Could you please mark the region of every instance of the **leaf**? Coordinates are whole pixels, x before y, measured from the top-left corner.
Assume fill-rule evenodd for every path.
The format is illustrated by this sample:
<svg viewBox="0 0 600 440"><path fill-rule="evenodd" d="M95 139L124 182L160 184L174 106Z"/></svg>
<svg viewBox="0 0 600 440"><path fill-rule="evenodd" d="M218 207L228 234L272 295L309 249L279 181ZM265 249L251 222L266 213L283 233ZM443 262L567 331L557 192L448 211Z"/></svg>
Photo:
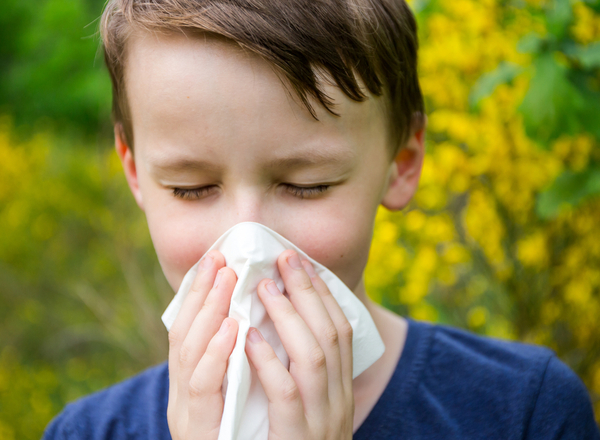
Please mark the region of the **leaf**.
<svg viewBox="0 0 600 440"><path fill-rule="evenodd" d="M573 69L569 71L569 79L574 86L579 90L579 94L583 99L584 104L581 110L578 114L571 115L572 119L574 117L579 125L579 130L587 132L600 139L600 125L599 121L600 109L600 93L593 88L593 78L597 71L587 71L579 69Z"/></svg>
<svg viewBox="0 0 600 440"><path fill-rule="evenodd" d="M523 71L523 68L513 63L505 62L501 62L496 69L481 76L473 87L469 97L469 102L471 109L475 109L480 103L484 99L491 95L498 85L509 83L519 74Z"/></svg>
<svg viewBox="0 0 600 440"><path fill-rule="evenodd" d="M518 42L517 46L517 50L522 53L536 53L541 52L543 47L546 45L547 41L537 33L531 33L526 35Z"/></svg>
<svg viewBox="0 0 600 440"><path fill-rule="evenodd" d="M547 53L536 58L533 63L535 70L535 74L531 81L529 88L519 108L523 116L526 131L529 136L547 147L549 142L562 134L573 134L582 128L579 118L585 108L586 101L577 87L570 82L568 75L568 69L556 62L551 54Z"/></svg>
<svg viewBox="0 0 600 440"><path fill-rule="evenodd" d="M572 23L574 18L571 4L569 0L554 0L552 8L548 12L546 16L547 18L547 30L559 40L563 38L567 32L569 27Z"/></svg>
<svg viewBox="0 0 600 440"><path fill-rule="evenodd" d="M568 55L570 55L581 63L582 67L587 69L600 68L600 41L593 43L588 45L584 47L579 46Z"/></svg>
<svg viewBox="0 0 600 440"><path fill-rule="evenodd" d="M584 0L584 3L589 7L595 11L595 12L600 13L600 0Z"/></svg>
<svg viewBox="0 0 600 440"><path fill-rule="evenodd" d="M549 219L555 217L565 205L573 207L581 203L591 196L600 194L600 166L596 165L578 173L570 171L566 171L559 175L549 188L538 195L536 209L538 216L544 219Z"/></svg>

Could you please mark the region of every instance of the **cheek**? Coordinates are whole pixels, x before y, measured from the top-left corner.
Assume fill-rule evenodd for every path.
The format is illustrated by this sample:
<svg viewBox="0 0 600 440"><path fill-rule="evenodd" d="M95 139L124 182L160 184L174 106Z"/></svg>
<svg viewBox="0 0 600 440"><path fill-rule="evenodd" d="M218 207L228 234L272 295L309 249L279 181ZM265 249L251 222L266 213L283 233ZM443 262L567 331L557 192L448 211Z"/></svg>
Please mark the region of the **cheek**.
<svg viewBox="0 0 600 440"><path fill-rule="evenodd" d="M337 209L329 215L324 215L314 221L303 223L301 227L284 235L312 258L325 266L334 273L352 290L356 288L361 280L363 271L366 265L372 236L374 213L356 212L350 205L344 209Z"/></svg>
<svg viewBox="0 0 600 440"><path fill-rule="evenodd" d="M187 215L175 209L163 209L146 209L148 225L157 256L166 277L173 290L177 291L182 280L187 272L205 253L223 231L211 226L215 222L205 221L199 221L198 217Z"/></svg>
<svg viewBox="0 0 600 440"><path fill-rule="evenodd" d="M322 215L312 220L296 221L283 225L266 225L280 233L314 259L335 273L353 291L360 281L367 261L372 231L372 216L359 216L347 209L345 213L335 209L336 215ZM225 231L219 226L221 222L211 220L205 213L202 217L186 215L173 209L147 209L147 218L150 232L158 258L164 273L173 290L177 291L185 274ZM344 218L352 220L339 221Z"/></svg>

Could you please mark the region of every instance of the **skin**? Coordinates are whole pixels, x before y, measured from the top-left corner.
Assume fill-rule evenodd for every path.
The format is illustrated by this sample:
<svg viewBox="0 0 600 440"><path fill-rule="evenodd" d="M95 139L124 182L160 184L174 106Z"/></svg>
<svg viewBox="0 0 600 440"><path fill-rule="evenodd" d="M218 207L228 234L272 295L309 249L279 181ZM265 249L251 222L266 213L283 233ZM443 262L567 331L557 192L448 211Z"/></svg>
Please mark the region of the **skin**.
<svg viewBox="0 0 600 440"><path fill-rule="evenodd" d="M249 332L247 355L257 369L270 402L271 438L350 438L381 395L398 361L406 335L406 322L368 300L362 279L369 252L376 209L381 204L389 209L402 209L417 189L423 156L424 127L414 130L400 154L391 159L383 98L371 97L361 104L351 100L331 84L324 89L336 104L337 118L315 103L318 122L286 87L267 62L233 44L217 38L179 34L136 33L129 39L126 72L127 94L133 121L135 148L126 145L118 125L115 130L117 147L131 191L147 218L149 229L161 266L170 285L177 290L187 270L200 259L216 239L230 227L242 221L259 222L281 234L332 271L367 305L388 349L382 358L355 380L351 379L351 338L346 319L322 282L304 263L294 270L288 263L295 253L286 250L279 258L279 268L290 298L268 293L268 279L260 283L258 293L274 323L291 360L289 372L273 358L272 350L256 331ZM183 308L170 333L170 370L169 425L174 438L216 438L222 409L220 386L238 325L226 315L236 276L217 251L205 269L200 271L191 298ZM220 281L214 286L218 270Z"/></svg>

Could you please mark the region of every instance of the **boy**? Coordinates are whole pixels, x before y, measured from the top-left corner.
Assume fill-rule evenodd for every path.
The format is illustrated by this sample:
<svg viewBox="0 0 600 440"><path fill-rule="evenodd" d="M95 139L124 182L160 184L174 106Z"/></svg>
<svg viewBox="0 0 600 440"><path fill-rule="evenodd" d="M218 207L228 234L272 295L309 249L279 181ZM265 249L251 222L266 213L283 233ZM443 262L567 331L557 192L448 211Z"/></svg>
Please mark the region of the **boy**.
<svg viewBox="0 0 600 440"><path fill-rule="evenodd" d="M292 251L284 251L277 262L289 299L269 279L259 283L258 292L290 357L290 369L285 369L256 329L249 332L245 348L269 399L270 439L494 438L599 438L586 390L575 375L546 349L480 338L460 331L405 320L368 301L362 280L378 204L394 210L404 208L416 190L424 153L425 116L416 73L416 24L404 2L395 0L110 0L103 16L102 29L106 59L112 77L116 147L134 198L145 213L157 255L169 283L176 291L185 273L223 232L241 221L255 221L275 230L335 273L367 306L387 348L383 357L352 381L351 330L342 312L309 263ZM203 260L195 284L169 334L169 361L129 380L68 406L46 430L46 438L128 439L133 438L217 439L223 405L221 386L238 325L227 313L236 276L216 250Z"/></svg>

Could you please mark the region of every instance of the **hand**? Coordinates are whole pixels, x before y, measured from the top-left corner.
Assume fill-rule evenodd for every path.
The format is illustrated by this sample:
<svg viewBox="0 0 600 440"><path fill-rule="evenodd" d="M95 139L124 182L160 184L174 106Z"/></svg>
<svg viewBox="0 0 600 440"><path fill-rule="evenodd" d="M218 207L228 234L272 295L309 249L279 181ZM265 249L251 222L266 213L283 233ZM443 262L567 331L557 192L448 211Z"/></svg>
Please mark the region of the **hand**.
<svg viewBox="0 0 600 440"><path fill-rule="evenodd" d="M217 440L223 409L223 401L221 389L226 371L227 361L234 347L239 324L232 318L227 318L232 294L237 278L234 271L226 267L223 255L217 251L211 251L200 263L198 273L179 313L169 333L169 394L167 414L169 429L174 440L189 439Z"/></svg>
<svg viewBox="0 0 600 440"><path fill-rule="evenodd" d="M354 404L352 382L352 329L340 307L323 281L316 274L311 264L305 260L301 263L296 252L288 250L279 256L278 265L289 299L282 295L273 281L266 279L259 283L258 294L273 322L284 347L290 358L289 372L279 360L270 345L264 340L257 329L250 329L246 343L246 352L256 371L269 401L269 439L293 440L352 439Z"/></svg>

